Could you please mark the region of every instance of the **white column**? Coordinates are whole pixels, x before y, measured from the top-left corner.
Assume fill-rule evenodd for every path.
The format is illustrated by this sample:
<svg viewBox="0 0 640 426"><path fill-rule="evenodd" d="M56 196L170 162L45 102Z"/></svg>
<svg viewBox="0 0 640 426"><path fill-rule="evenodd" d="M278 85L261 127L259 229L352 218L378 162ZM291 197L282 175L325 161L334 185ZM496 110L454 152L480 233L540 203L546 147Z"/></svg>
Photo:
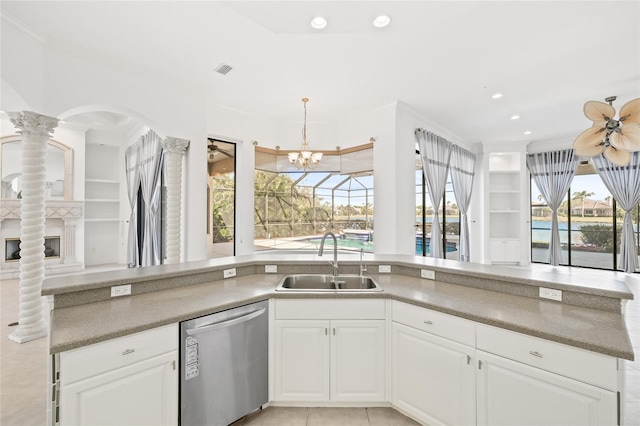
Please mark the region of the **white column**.
<svg viewBox="0 0 640 426"><path fill-rule="evenodd" d="M22 185L20 247L20 268L19 281L20 287L18 328L8 336L10 340L20 343L26 342L47 335L47 323L43 317L43 300L41 290L45 269L44 241L45 231L45 190L47 141L58 123L57 119L30 112L20 112L18 113L9 113L10 120L22 136L23 153L22 164Z"/></svg>
<svg viewBox="0 0 640 426"><path fill-rule="evenodd" d="M189 144L188 140L171 137L168 137L162 141L165 159L165 179L167 191L166 214L166 244L165 263L179 263L181 260L181 218L182 196L182 164L184 154Z"/></svg>

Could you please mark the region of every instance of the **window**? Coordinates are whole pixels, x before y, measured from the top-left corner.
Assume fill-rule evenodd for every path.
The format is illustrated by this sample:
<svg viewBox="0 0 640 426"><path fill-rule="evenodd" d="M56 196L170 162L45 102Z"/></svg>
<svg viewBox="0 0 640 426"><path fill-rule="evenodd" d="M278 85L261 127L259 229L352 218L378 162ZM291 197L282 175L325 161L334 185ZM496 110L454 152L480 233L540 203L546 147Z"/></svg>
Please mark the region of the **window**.
<svg viewBox="0 0 640 426"><path fill-rule="evenodd" d="M263 149L256 149L256 168L254 178L254 220L255 250L279 249L296 250L317 250L323 234L327 231L333 231L338 238L338 246L342 250L373 252L374 246L373 225L374 201L372 149L362 149L342 154L325 154L317 170L300 171L292 168L286 161L286 154ZM326 244L333 245L331 238Z"/></svg>
<svg viewBox="0 0 640 426"><path fill-rule="evenodd" d="M430 250L431 242L430 237L432 225L433 206L428 195L422 170L422 165L421 158L418 151L416 151L416 171L415 175L416 191L416 255L430 256ZM439 210L440 226L443 230L441 243L447 259L459 260L459 253L458 248L460 233L460 213L456 201L450 175L448 175L444 196L441 201Z"/></svg>
<svg viewBox="0 0 640 426"><path fill-rule="evenodd" d="M561 264L571 266L577 266L613 270L617 269L617 257L620 250L622 220L624 212L616 203L590 162L582 162L579 167L562 204L558 212L560 237L563 256ZM532 179L531 184L531 258L534 263L548 263L548 250L550 239L551 210L544 201L536 185ZM634 225L636 246L640 245L640 233L637 226L640 221L640 204L631 212Z"/></svg>

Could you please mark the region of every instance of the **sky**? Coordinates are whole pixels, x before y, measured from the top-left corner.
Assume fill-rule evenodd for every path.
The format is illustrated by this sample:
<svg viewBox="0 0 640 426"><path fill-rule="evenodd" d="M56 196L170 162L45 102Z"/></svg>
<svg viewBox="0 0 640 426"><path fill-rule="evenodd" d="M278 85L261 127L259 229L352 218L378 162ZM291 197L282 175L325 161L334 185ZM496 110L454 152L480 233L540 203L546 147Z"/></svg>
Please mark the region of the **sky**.
<svg viewBox="0 0 640 426"><path fill-rule="evenodd" d="M595 200L605 201L605 198L611 194L606 188L598 174L590 174L586 175L575 176L570 186L571 193L580 192L584 190L595 193L589 196L588 199ZM531 189L531 200L534 202L538 202L538 196L540 193L535 183L532 182Z"/></svg>

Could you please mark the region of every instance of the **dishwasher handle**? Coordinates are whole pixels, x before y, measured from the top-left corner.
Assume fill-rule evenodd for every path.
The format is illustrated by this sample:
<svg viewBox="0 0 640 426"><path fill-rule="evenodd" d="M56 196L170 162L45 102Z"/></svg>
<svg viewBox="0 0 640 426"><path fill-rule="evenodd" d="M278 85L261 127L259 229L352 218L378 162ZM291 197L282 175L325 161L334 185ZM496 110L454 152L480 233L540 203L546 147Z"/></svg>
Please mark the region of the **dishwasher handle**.
<svg viewBox="0 0 640 426"><path fill-rule="evenodd" d="M187 335L193 335L205 332L207 332L235 325L244 322L251 320L260 316L265 312L266 308L262 308L255 311L249 313L245 315L228 320L223 321L219 322L206 324L201 326L186 330Z"/></svg>

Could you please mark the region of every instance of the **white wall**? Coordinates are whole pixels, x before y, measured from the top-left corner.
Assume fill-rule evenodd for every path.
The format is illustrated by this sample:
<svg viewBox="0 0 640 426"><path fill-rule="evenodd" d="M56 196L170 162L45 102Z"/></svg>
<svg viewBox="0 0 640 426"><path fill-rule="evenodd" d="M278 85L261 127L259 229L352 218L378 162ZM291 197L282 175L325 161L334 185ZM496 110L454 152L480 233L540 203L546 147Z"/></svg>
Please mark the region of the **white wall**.
<svg viewBox="0 0 640 426"><path fill-rule="evenodd" d="M183 180L183 260L198 260L206 257L207 135L238 142L236 255L253 253L253 197L254 139L267 148L298 149L301 142L303 108L299 120L276 121L254 116L206 102L205 90L166 78L154 70L136 68L85 52L68 51L57 46L39 47L38 42L3 23L2 35L3 59L2 64L3 84L12 87L38 113L61 118L82 112L105 110L123 113L139 120L162 137L171 136L191 140L185 157ZM450 131L418 115L405 105L399 102L335 123L314 122L310 106L307 133L311 148L333 150L337 146L344 148L364 144L374 137L374 189L376 253L413 253L415 210L414 179L414 131L416 127L428 128L455 143L470 147Z"/></svg>
<svg viewBox="0 0 640 426"><path fill-rule="evenodd" d="M29 32L17 27L3 15L2 19L0 43L0 48L2 52L2 60L0 66L0 72L3 82L2 87L3 91L0 100L0 109L7 112L28 110L43 113L44 109L44 73L45 67L42 41ZM9 92L3 89L10 87Z"/></svg>

